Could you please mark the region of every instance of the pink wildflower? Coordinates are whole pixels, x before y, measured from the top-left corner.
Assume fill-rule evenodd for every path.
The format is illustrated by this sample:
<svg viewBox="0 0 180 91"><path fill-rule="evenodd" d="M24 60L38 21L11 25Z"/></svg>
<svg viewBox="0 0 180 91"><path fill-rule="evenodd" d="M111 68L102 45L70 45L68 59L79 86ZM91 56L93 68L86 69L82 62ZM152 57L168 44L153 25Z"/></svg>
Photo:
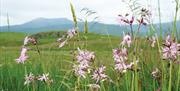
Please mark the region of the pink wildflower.
<svg viewBox="0 0 180 91"><path fill-rule="evenodd" d="M32 82L34 81L35 77L31 72L30 74L29 74L25 76L25 80L24 85L28 85Z"/></svg>
<svg viewBox="0 0 180 91"><path fill-rule="evenodd" d="M70 38L74 37L77 33L78 32L74 29L70 29L70 31L69 29L67 33L68 37L69 38Z"/></svg>
<svg viewBox="0 0 180 91"><path fill-rule="evenodd" d="M28 36L26 36L24 40L24 46L28 44L29 43L31 43L35 45L37 44L37 40L34 38L32 38Z"/></svg>
<svg viewBox="0 0 180 91"><path fill-rule="evenodd" d="M127 44L129 48L132 42L131 37L128 33L127 35L124 35L123 40L121 43L124 47L125 44Z"/></svg>
<svg viewBox="0 0 180 91"><path fill-rule="evenodd" d="M94 52L92 52L85 50L80 50L78 47L78 55L76 56L77 60L79 63L83 62L87 62L87 63L92 61L92 59L93 61L95 57Z"/></svg>
<svg viewBox="0 0 180 91"><path fill-rule="evenodd" d="M134 16L128 17L131 15L127 14L125 16L119 15L118 14L118 19L117 19L120 24L124 24L123 23L127 24L132 25L134 21Z"/></svg>
<svg viewBox="0 0 180 91"><path fill-rule="evenodd" d="M25 47L23 47L21 51L20 57L17 59L16 60L17 63L23 63L27 60L29 56L27 56L27 52L29 49Z"/></svg>
<svg viewBox="0 0 180 91"><path fill-rule="evenodd" d="M105 69L106 67L105 66L101 66L101 67L95 70L92 76L92 79L96 80L96 83L100 82L98 81L103 81L107 79L108 76L105 74Z"/></svg>
<svg viewBox="0 0 180 91"><path fill-rule="evenodd" d="M49 73L45 74L42 74L42 76L39 76L38 80L46 82L49 80Z"/></svg>

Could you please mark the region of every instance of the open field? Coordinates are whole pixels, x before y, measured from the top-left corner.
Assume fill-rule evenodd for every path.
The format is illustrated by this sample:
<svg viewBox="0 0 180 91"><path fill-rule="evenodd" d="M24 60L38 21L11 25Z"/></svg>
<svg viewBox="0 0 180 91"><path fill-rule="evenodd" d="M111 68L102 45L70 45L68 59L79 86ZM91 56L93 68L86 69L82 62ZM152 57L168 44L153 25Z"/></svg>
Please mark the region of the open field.
<svg viewBox="0 0 180 91"><path fill-rule="evenodd" d="M21 33L11 33L1 32L0 35L0 90L3 91L75 91L86 91L93 90L88 86L97 82L92 78L93 71L97 68L102 65L106 66L105 72L109 77L107 80L96 83L100 85L100 91L134 91L135 88L139 91L157 91L159 88L163 91L167 91L169 83L169 62L161 59L161 55L158 48L158 44L155 44L155 48L151 47L150 43L145 39L138 39L138 52L134 52L135 45L133 42L130 48L128 48L128 58L127 63L133 62L135 53L138 60L139 61L137 65L139 69L138 71L129 70L125 73L121 73L117 72L114 68L115 62L114 64L112 49L121 48L120 44L123 38L105 35L100 35L91 33L85 34L81 33L68 41L68 44L61 48L58 48L58 44L56 41L58 37L54 37L50 36L42 37L38 39L38 47L41 53L39 56L34 45L28 45L31 49L28 53L29 57L24 64L20 64L16 63L15 59L19 57L20 50L23 44L23 40L26 35ZM86 78L75 76L73 69L73 65L77 64L76 59L73 54L73 50L77 52L77 47L83 50L93 51L95 54L95 59L91 66L92 67L90 73L87 73ZM24 80L25 75L31 73L38 76L44 73L49 73L49 78L53 79L53 82L49 84L45 82L34 81L28 85L24 85L25 79ZM171 70L172 78L172 83L171 81L172 91L180 91L180 69L179 64L172 63L172 72ZM160 72L160 76L157 80L153 78L151 72L156 68L158 68ZM162 40L158 40L161 47L162 45Z"/></svg>

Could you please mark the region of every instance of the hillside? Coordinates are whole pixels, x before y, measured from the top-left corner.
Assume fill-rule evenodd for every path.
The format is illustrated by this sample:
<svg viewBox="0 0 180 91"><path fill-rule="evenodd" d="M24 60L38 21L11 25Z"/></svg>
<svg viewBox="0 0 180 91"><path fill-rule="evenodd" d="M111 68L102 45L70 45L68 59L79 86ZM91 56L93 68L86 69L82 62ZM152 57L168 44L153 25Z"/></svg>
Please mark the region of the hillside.
<svg viewBox="0 0 180 91"><path fill-rule="evenodd" d="M71 28L73 28L73 23L72 21L65 18L45 19L47 18L38 18L36 19L35 19L26 23L20 25L16 25L10 26L10 32L17 32L32 33L43 32L53 30L55 31L64 30L62 31L67 30ZM92 32L102 34L107 34L119 36L123 34L122 33L123 31L128 32L130 32L129 26L123 26L111 24L106 24L95 22L89 22L89 31ZM165 34L172 29L172 22L168 22L170 23L163 23L162 25L163 33ZM142 27L141 29L141 33L142 35L146 35L148 32L148 27ZM8 27L6 26L2 26L1 28L0 26L0 31L6 32L8 31ZM80 22L78 23L80 31L83 31L83 22ZM177 24L177 28L180 32L180 21L178 21ZM159 30L159 24L155 24L154 27L155 25L156 30ZM135 25L132 27L136 30L137 29L137 25Z"/></svg>

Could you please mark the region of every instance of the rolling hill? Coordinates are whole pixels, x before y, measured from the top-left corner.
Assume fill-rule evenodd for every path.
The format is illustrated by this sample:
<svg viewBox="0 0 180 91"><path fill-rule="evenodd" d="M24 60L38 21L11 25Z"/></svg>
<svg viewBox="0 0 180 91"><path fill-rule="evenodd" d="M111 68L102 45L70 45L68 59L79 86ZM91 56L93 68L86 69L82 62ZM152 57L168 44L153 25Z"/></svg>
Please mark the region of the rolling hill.
<svg viewBox="0 0 180 91"><path fill-rule="evenodd" d="M67 30L71 28L73 28L73 23L72 21L65 18L56 18L52 19L42 18L39 18L35 19L20 25L16 25L10 26L10 32L19 32L30 33L34 33L48 31L56 31L63 30L61 31ZM112 24L106 24L95 22L89 22L89 31L91 32L100 33L98 34L103 34L118 35L116 36L122 35L122 33L123 31L128 32L130 32L129 26L123 26ZM162 25L163 33L165 34L172 29L172 22L167 22L169 23L163 23ZM148 27L142 27L141 30L141 34L144 35L147 33ZM8 27L6 26L1 26L0 29L1 32L8 32ZM78 24L80 31L83 31L83 22L78 22ZM177 28L179 32L180 30L180 21L177 22ZM159 30L159 24L154 24L156 30ZM133 28L136 29L137 29L137 25L133 25Z"/></svg>

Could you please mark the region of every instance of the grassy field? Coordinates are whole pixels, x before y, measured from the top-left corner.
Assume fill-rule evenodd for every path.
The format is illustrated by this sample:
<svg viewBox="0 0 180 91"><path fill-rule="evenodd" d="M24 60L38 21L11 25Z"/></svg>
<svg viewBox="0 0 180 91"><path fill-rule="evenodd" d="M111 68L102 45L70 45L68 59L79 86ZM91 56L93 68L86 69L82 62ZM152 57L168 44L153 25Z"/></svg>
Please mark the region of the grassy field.
<svg viewBox="0 0 180 91"><path fill-rule="evenodd" d="M80 78L74 75L73 66L76 62L72 53L72 50L77 50L77 47L91 51L95 52L95 58L94 67L96 68L102 65L106 66L106 70L105 72L109 77L112 80L110 81L107 80L99 83L100 87L99 91L134 91L135 88L139 91L157 91L160 87L162 91L167 91L168 87L169 77L169 66L168 62L161 59L161 55L158 51L157 43L153 49L150 45L145 39L138 39L139 45L139 52L135 54L139 57L138 58L139 62L137 66L141 69L137 72L133 71L128 71L125 73L121 74L114 70L114 62L112 53L112 49L120 47L121 38L112 36L105 35L101 35L90 33L86 34L80 33L79 37L75 37L68 41L68 43L62 48L58 48L57 37L42 37L38 39L38 46L41 53L40 56L33 45L28 46L32 49L27 54L31 57L23 64L16 64L15 59L19 57L20 50L23 43L24 38L27 34L17 33L9 33L1 32L0 35L0 90L3 91L75 91L73 90L80 91L87 91L91 90L89 84L96 83L92 78L92 71L87 75L85 79L84 78ZM24 78L26 74L30 73L31 71L35 75L40 75L44 73L49 73L49 78L53 79L53 83L49 84L42 82L36 81L28 85L24 85ZM179 64L173 63L172 72L172 81L171 85L172 87L171 91L180 91L180 69ZM153 79L151 73L154 68L160 69L161 75L160 80ZM128 63L133 61L134 57L134 50L133 52L134 43L128 50Z"/></svg>

